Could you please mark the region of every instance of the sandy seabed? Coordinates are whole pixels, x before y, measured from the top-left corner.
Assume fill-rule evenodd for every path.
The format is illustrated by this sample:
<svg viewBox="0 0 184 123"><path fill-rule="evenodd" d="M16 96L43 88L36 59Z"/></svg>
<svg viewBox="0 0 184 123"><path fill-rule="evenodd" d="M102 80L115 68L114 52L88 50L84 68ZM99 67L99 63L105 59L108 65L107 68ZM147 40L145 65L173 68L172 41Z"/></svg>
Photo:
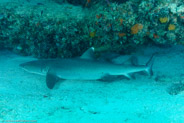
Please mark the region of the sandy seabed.
<svg viewBox="0 0 184 123"><path fill-rule="evenodd" d="M140 64L146 63L153 52L159 52L160 54L156 56L153 67L154 76L150 77L146 75L138 74L135 75L135 79L130 80L124 79L116 80L111 82L91 81L72 81L66 80L60 84L59 88L50 91L46 86L45 81L45 77L25 72L25 71L19 68L19 64L35 59L31 57L25 57L17 55L6 50L1 50L0 53L0 122L6 122L10 121L14 122L21 121L55 123L59 122L64 123L96 123L101 122L108 123L137 122L144 123L148 122L161 123L180 123L184 122L184 97L182 90L176 94L169 94L169 88L174 84L184 82L184 47L180 46L172 46L174 47L160 48L156 47L142 48L136 52ZM115 60L122 60L120 57Z"/></svg>

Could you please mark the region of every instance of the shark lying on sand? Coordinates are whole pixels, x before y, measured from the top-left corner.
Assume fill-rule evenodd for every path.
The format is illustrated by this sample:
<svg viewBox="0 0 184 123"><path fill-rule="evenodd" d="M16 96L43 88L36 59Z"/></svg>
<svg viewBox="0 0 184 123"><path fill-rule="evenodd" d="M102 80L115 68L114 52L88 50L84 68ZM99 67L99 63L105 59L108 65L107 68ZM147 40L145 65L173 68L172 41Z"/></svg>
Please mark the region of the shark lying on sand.
<svg viewBox="0 0 184 123"><path fill-rule="evenodd" d="M135 65L115 64L111 62L100 61L94 59L94 49L93 47L89 49L79 58L63 59L53 59L37 60L28 62L21 64L20 63L20 67L29 72L41 75L46 76L46 82L47 86L49 89L53 89L56 83L60 80L98 80L104 78L102 77L111 76L117 76L122 75L130 79L131 79L131 74L144 71L146 72L150 75L152 75L153 55L149 60L146 65Z"/></svg>

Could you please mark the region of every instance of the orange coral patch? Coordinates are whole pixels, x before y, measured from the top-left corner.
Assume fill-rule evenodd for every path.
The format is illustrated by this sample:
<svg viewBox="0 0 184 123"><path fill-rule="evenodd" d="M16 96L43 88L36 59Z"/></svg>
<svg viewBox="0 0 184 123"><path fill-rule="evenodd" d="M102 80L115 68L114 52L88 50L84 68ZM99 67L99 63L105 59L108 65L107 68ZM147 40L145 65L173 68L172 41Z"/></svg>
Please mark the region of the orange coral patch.
<svg viewBox="0 0 184 123"><path fill-rule="evenodd" d="M155 39L159 38L159 36L155 34L153 34L153 36Z"/></svg>
<svg viewBox="0 0 184 123"><path fill-rule="evenodd" d="M121 17L120 19L120 25L124 24L123 23L123 19Z"/></svg>
<svg viewBox="0 0 184 123"><path fill-rule="evenodd" d="M96 36L96 31L92 31L94 32L90 32L89 35L92 39L93 38Z"/></svg>
<svg viewBox="0 0 184 123"><path fill-rule="evenodd" d="M101 18L101 15L96 15L96 18L99 19Z"/></svg>
<svg viewBox="0 0 184 123"><path fill-rule="evenodd" d="M131 30L131 34L136 34L140 31L138 30L141 30L143 29L143 25L141 24L134 24L136 25L132 26Z"/></svg>
<svg viewBox="0 0 184 123"><path fill-rule="evenodd" d="M168 30L172 31L170 30L175 30L176 26L173 24L169 24L168 29Z"/></svg>
<svg viewBox="0 0 184 123"><path fill-rule="evenodd" d="M123 37L127 34L125 33L118 33L119 38L120 37Z"/></svg>

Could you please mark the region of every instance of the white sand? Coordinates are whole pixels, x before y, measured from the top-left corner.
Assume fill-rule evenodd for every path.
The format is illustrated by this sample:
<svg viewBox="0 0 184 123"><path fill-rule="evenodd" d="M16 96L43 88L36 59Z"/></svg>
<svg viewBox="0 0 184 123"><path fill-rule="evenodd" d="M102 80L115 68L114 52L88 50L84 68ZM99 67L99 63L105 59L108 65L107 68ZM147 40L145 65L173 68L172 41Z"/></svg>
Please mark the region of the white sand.
<svg viewBox="0 0 184 123"><path fill-rule="evenodd" d="M19 68L19 64L34 59L30 57L24 57L16 55L8 51L0 51L0 121L6 120L10 120L14 121L19 120L23 120L27 121L31 120L39 122L54 123L54 122L71 123L96 123L100 122L109 123L120 123L125 122L132 123L138 122L143 123L147 122L162 123L179 123L184 122L184 97L183 93L176 95L169 95L166 89L173 83L181 82L184 77L184 47L175 47L166 49L154 48L148 48L143 51L138 51L137 54L140 62L145 63L154 50L164 53L156 57L153 68L154 76L150 78L149 76L137 74L136 79L130 80L124 79L112 82L88 81L63 81L58 89L52 90L47 89L44 77L37 75L28 73ZM154 81L159 75L162 79L158 81Z"/></svg>

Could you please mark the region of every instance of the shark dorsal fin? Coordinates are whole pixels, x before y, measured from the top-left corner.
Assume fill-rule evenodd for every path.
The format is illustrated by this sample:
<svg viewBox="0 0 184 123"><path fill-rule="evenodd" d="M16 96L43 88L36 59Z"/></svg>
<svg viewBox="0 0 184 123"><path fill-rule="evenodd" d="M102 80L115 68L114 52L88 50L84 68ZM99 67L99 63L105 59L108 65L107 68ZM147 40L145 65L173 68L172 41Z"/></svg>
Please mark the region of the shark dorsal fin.
<svg viewBox="0 0 184 123"><path fill-rule="evenodd" d="M87 51L84 52L80 58L83 59L87 59L94 60L94 47L89 48Z"/></svg>

